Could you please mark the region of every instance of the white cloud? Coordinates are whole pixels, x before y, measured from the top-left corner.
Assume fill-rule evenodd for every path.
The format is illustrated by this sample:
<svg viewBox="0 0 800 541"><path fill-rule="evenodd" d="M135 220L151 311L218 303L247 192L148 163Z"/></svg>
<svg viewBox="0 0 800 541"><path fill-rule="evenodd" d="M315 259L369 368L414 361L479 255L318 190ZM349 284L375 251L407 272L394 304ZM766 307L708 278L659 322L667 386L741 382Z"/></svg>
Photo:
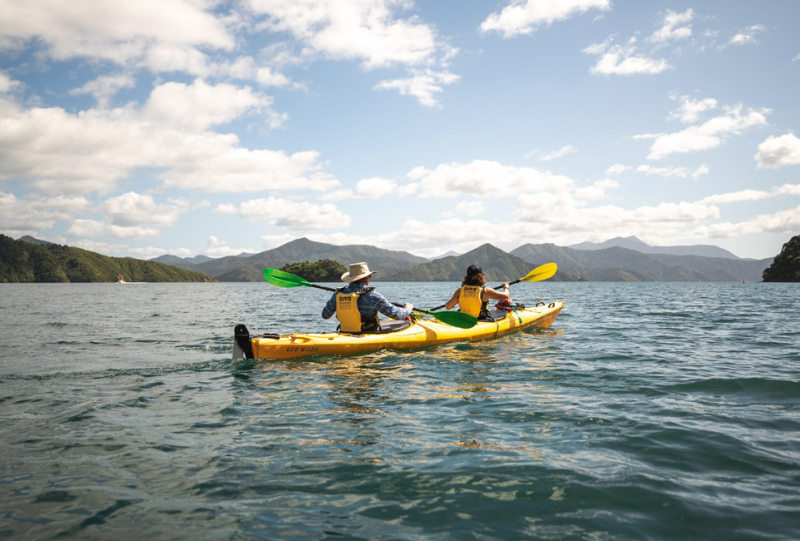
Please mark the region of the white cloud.
<svg viewBox="0 0 800 541"><path fill-rule="evenodd" d="M331 201L337 201L349 199L376 199L393 193L402 197L405 194L400 194L397 185L395 181L378 177L363 179L357 183L354 189L343 189L332 192L320 197L323 199Z"/></svg>
<svg viewBox="0 0 800 541"><path fill-rule="evenodd" d="M154 168L164 171L159 175L165 186L219 192L302 189L327 190L338 185L338 181L321 171L318 152L302 151L288 155L282 151L241 149L237 135L214 133L211 128L231 121L247 113L270 111L271 100L254 92L247 87L239 88L228 84L211 85L198 80L191 84L166 83L156 87L140 110L131 105L113 109L90 109L73 114L56 107L26 109L12 101L0 98L0 116L7 120L0 125L0 180L30 179L37 190L57 194L98 192L107 193L113 190L117 182L132 175L137 168Z"/></svg>
<svg viewBox="0 0 800 541"><path fill-rule="evenodd" d="M261 236L262 244L262 248L265 250L273 249L289 242L297 239L297 235L289 233L278 235L265 235Z"/></svg>
<svg viewBox="0 0 800 541"><path fill-rule="evenodd" d="M374 178L364 179L358 182L354 190L354 194L358 197L368 199L376 199L392 193L398 185L394 181L377 177Z"/></svg>
<svg viewBox="0 0 800 541"><path fill-rule="evenodd" d="M568 19L594 9L605 11L612 9L610 0L513 0L499 12L492 13L480 24L480 30L485 33L495 31L502 33L504 38L509 38L533 33L539 26L552 24L554 22Z"/></svg>
<svg viewBox="0 0 800 541"><path fill-rule="evenodd" d="M348 228L353 219L331 204L318 205L306 202L298 202L272 197L247 201L241 204L239 212L241 216L252 221L266 221L272 225L296 232L301 232L325 229Z"/></svg>
<svg viewBox="0 0 800 541"><path fill-rule="evenodd" d="M246 0L246 4L253 13L266 17L259 27L277 33L288 32L303 45L301 58L312 61L320 57L335 60L360 61L363 69L368 70L404 66L409 74L406 78L384 79L373 86L378 90L396 90L401 94L415 97L420 104L430 107L438 105L435 96L461 77L446 70L451 58L458 54L458 50L439 38L434 27L424 23L416 16L403 19L397 13L414 6L412 0Z"/></svg>
<svg viewBox="0 0 800 541"><path fill-rule="evenodd" d="M235 204L225 203L223 204L219 204L216 208L212 210L212 214L221 215L234 215L238 213L238 208Z"/></svg>
<svg viewBox="0 0 800 541"><path fill-rule="evenodd" d="M0 93L9 92L20 85L19 81L14 80L6 74L0 70Z"/></svg>
<svg viewBox="0 0 800 541"><path fill-rule="evenodd" d="M558 193L546 192L538 194L522 194L517 199L517 207L513 214L514 218L522 222L530 222L551 224L556 224L562 221L571 221L574 227L576 215L579 211L573 196L565 192Z"/></svg>
<svg viewBox="0 0 800 541"><path fill-rule="evenodd" d="M734 192L709 196L701 200L700 203L709 204L743 202L751 202L784 195L789 195L800 196L800 184L785 184L780 186L774 187L768 192L767 191L750 189Z"/></svg>
<svg viewBox="0 0 800 541"><path fill-rule="evenodd" d="M674 177L687 178L690 176L693 178L698 178L703 175L708 173L708 167L704 165L698 167L694 172L690 172L686 167L656 167L645 164L638 167L635 171L649 175L655 175L665 177Z"/></svg>
<svg viewBox="0 0 800 541"><path fill-rule="evenodd" d="M735 235L748 232L789 230L800 218L796 209L735 225L708 226L708 222L720 219L720 211L716 204L759 199L787 194L800 196L800 185L785 185L775 188L770 192L747 191L711 196L696 202L662 203L628 209L614 205L590 207L585 204L587 199L604 197L605 190L619 187L617 182L607 178L589 187L576 189L573 194L569 192L547 192L523 194L517 198L517 208L508 221L494 222L472 219L463 212L461 217L450 211L443 220L429 223L408 219L399 230L375 235L355 235L342 232L307 235L313 240L338 244L371 244L393 249L406 250L423 256L435 256L447 250L468 251L487 241L508 251L539 237L562 246L596 234L600 223L604 238L635 235L659 244L669 244L688 238L708 238L712 230L715 236ZM282 238L274 246L292 239ZM426 170L418 170L416 175L424 175ZM455 208L463 211L468 207Z"/></svg>
<svg viewBox="0 0 800 541"><path fill-rule="evenodd" d="M110 224L121 227L128 227L146 225L152 225L158 227L166 227L174 224L180 214L188 210L188 203L182 200L173 200L170 205L156 203L152 196L130 192L109 199L100 206L100 210L105 214L106 218Z"/></svg>
<svg viewBox="0 0 800 541"><path fill-rule="evenodd" d="M487 207L483 201L465 201L457 204L455 208L456 212L462 215L470 216L474 216L485 213L487 211Z"/></svg>
<svg viewBox="0 0 800 541"><path fill-rule="evenodd" d="M443 92L443 85L449 85L459 80L460 76L453 74L446 70L442 71L437 71L429 69L423 70L411 70L411 77L400 79L379 81L374 87L374 89L391 89L399 91L403 95L409 95L417 98L420 104L430 107L439 105L433 95Z"/></svg>
<svg viewBox="0 0 800 541"><path fill-rule="evenodd" d="M251 252L252 250L245 248L233 248L229 247L227 242L222 241L215 236L210 236L205 245L198 250L198 254L202 254L210 257L217 258L231 256L236 256L245 252Z"/></svg>
<svg viewBox="0 0 800 541"><path fill-rule="evenodd" d="M102 235L107 232L107 225L103 222L95 220L85 219L76 219L71 225L67 232L70 235L80 238L90 238Z"/></svg>
<svg viewBox="0 0 800 541"><path fill-rule="evenodd" d="M592 186L584 187L576 189L575 194L576 199L593 200L598 200L606 197L606 190L619 187L619 183L612 179L605 179L595 182Z"/></svg>
<svg viewBox="0 0 800 541"><path fill-rule="evenodd" d="M277 70L277 66L283 62L282 52L277 50L271 54L263 50L261 56L269 58L269 62L274 65L260 65L250 56L240 56L231 61L221 61L209 65L208 73L215 76L231 78L241 80L253 80L263 87L288 87L302 89L303 85L293 82L285 75Z"/></svg>
<svg viewBox="0 0 800 541"><path fill-rule="evenodd" d="M557 230L568 223L571 230L590 232L599 224L603 224L603 229L618 230L633 230L657 226L673 228L720 216L716 207L700 203L662 203L656 206L644 206L629 210L614 206L594 207L588 208L580 207L566 194L555 194L547 193L532 195L528 194L518 197L518 207L513 216L520 221L550 224Z"/></svg>
<svg viewBox="0 0 800 541"><path fill-rule="evenodd" d="M697 179L704 175L708 174L710 171L709 167L705 165L700 165L691 175L692 179Z"/></svg>
<svg viewBox="0 0 800 541"><path fill-rule="evenodd" d="M635 136L636 139L654 139L647 159L657 160L674 153L685 153L711 149L720 146L725 138L732 134L739 134L742 130L767 123L765 115L769 113L770 109L751 109L743 110L742 105L725 108L725 114L713 118L700 125L691 126L679 132L667 134L648 134Z"/></svg>
<svg viewBox="0 0 800 541"><path fill-rule="evenodd" d="M395 18L394 8L410 7L410 2L399 2L391 0L247 0L247 4L254 13L268 16L264 25L274 32L289 32L304 43L309 51L335 60L360 60L365 70L390 66L396 64L411 66L423 65L431 62L438 50L446 47L437 41L435 29L429 25L423 24L416 18L403 19Z"/></svg>
<svg viewBox="0 0 800 541"><path fill-rule="evenodd" d="M476 160L466 164L454 162L439 165L434 171L419 167L408 173L408 177L419 182L421 198L453 198L459 195L472 195L478 197L508 197L527 192L564 191L573 188L573 181L569 178L546 171L541 171L531 168L521 168L503 165L496 161Z"/></svg>
<svg viewBox="0 0 800 541"><path fill-rule="evenodd" d="M211 3L188 0L138 0L134 2L109 2L105 0L85 0L67 3L57 0L3 0L0 12L0 27L4 29L0 49L14 48L35 40L49 57L59 60L81 57L105 60L121 65L139 62L163 49L188 51L202 57L199 47L221 50L232 50L235 41L221 20L205 9L215 7Z"/></svg>
<svg viewBox="0 0 800 541"><path fill-rule="evenodd" d="M90 94L94 96L100 107L107 107L112 97L120 90L124 88L131 88L135 86L135 79L129 75L111 75L101 76L94 80L87 83L81 87L70 91L70 95L86 94Z"/></svg>
<svg viewBox="0 0 800 541"><path fill-rule="evenodd" d="M85 210L91 205L84 196L64 197L44 197L37 195L31 195L22 199L17 198L15 194L0 192L0 230L4 231L13 236L21 236L25 234L33 234L53 227L56 222L71 220L76 214Z"/></svg>
<svg viewBox="0 0 800 541"><path fill-rule="evenodd" d="M174 225L180 215L189 209L188 202L181 200L173 200L168 204L157 204L152 196L139 194L134 192L129 192L120 196L111 198L100 205L98 210L103 213L105 217L104 221L85 219L74 220L67 233L84 239L106 234L121 239L139 239L157 237L164 228Z"/></svg>
<svg viewBox="0 0 800 541"><path fill-rule="evenodd" d="M131 254L144 259L150 259L168 253L182 257L186 257L192 255L189 250L181 248L168 251L162 248L150 246L138 247L125 244L114 244L106 242L96 241L90 240L86 238L74 238L57 240L50 238L48 240L62 243L103 254L110 255L118 255L131 256Z"/></svg>
<svg viewBox="0 0 800 541"><path fill-rule="evenodd" d="M566 145L560 149L549 153L544 154L538 158L542 161L550 161L578 151L571 145Z"/></svg>
<svg viewBox="0 0 800 541"><path fill-rule="evenodd" d="M693 10L689 9L682 13L676 13L670 10L667 11L664 17L663 26L649 37L648 41L659 43L668 41L685 39L691 36L692 32L691 25L689 25L693 18Z"/></svg>
<svg viewBox="0 0 800 541"><path fill-rule="evenodd" d="M681 104L678 109L669 115L668 119L677 119L686 124L692 124L697 122L700 118L702 114L717 107L717 101L711 98L699 100L694 100L688 96L683 96L680 98Z"/></svg>
<svg viewBox="0 0 800 541"><path fill-rule="evenodd" d="M757 24L749 27L739 32L731 39L730 44L733 45L758 44L757 35L766 30L766 29L763 25Z"/></svg>
<svg viewBox="0 0 800 541"><path fill-rule="evenodd" d="M617 175L623 173L632 169L632 167L627 165L619 164L615 164L606 169L605 173L609 175Z"/></svg>
<svg viewBox="0 0 800 541"><path fill-rule="evenodd" d="M612 44L612 38L602 43L597 43L583 49L584 53L600 56L599 60L590 70L591 74L613 75L657 74L671 68L667 60L651 58L637 53L637 49L635 45L635 38L631 38L626 46Z"/></svg>
<svg viewBox="0 0 800 541"><path fill-rule="evenodd" d="M289 85L289 79L284 75L275 71L269 67L261 67L256 70L255 80L261 85L267 87L269 86L282 87Z"/></svg>
<svg viewBox="0 0 800 541"><path fill-rule="evenodd" d="M800 184L790 185L792 184L785 184L773 189L774 193L781 195L793 195L800 196Z"/></svg>
<svg viewBox="0 0 800 541"><path fill-rule="evenodd" d="M272 99L255 93L248 87L238 87L228 84L210 85L198 79L190 85L174 82L165 83L154 88L142 110L142 115L149 120L193 131L202 130L232 121L247 112L258 112L262 109L268 109L272 103Z"/></svg>
<svg viewBox="0 0 800 541"><path fill-rule="evenodd" d="M732 203L745 201L750 202L760 200L774 196L772 193L759 190L748 189L741 191L723 194L718 194L706 197L701 200L700 203L709 204Z"/></svg>
<svg viewBox="0 0 800 541"><path fill-rule="evenodd" d="M725 238L740 236L748 234L771 233L796 234L800 227L800 206L791 209L780 211L770 214L762 214L752 219L736 223L727 222L698 227L694 233L702 237Z"/></svg>
<svg viewBox="0 0 800 541"><path fill-rule="evenodd" d="M780 137L770 136L758 146L758 152L755 156L758 168L768 168L800 164L800 138L791 133L788 133Z"/></svg>

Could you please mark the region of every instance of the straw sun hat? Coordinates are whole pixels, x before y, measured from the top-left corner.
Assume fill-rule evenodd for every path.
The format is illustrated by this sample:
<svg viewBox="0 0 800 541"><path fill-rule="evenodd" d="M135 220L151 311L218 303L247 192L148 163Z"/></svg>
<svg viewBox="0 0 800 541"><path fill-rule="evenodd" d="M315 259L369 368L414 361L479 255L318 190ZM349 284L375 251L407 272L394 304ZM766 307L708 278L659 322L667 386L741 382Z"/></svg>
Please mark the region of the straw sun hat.
<svg viewBox="0 0 800 541"><path fill-rule="evenodd" d="M370 271L366 262L351 263L347 272L341 276L341 281L346 282L355 282L378 271Z"/></svg>

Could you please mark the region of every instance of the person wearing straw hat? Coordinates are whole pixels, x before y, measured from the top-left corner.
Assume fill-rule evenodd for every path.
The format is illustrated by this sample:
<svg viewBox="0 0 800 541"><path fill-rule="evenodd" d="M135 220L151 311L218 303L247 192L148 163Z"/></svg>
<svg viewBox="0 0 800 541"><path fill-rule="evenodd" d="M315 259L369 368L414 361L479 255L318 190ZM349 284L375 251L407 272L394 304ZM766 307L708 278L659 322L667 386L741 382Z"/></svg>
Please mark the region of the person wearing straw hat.
<svg viewBox="0 0 800 541"><path fill-rule="evenodd" d="M460 311L470 314L480 319L491 319L488 309L488 300L510 300L509 282L502 283L503 291L497 291L489 287L485 287L486 279L481 267L477 265L470 265L462 282L462 286L456 290L450 300L445 304L446 309L450 310L458 303Z"/></svg>
<svg viewBox="0 0 800 541"><path fill-rule="evenodd" d="M370 276L378 271L370 271L366 262L350 263L348 271L341 276L341 280L349 285L337 290L326 304L322 312L322 319L328 319L335 314L340 323L341 332L362 333L377 332L379 328L378 312L392 319L405 319L409 317L413 309L413 305L407 303L401 308L395 306L385 299L381 294L376 292L374 287L370 287Z"/></svg>

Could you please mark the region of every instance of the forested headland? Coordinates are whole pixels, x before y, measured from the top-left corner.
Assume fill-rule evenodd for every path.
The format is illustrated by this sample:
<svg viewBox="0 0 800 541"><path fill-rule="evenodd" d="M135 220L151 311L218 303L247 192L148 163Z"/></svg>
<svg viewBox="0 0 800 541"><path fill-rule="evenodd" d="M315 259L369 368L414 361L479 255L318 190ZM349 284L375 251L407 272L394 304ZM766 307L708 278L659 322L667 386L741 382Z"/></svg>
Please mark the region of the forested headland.
<svg viewBox="0 0 800 541"><path fill-rule="evenodd" d="M55 283L78 282L206 282L215 281L213 277L194 271L186 270L161 263L130 258L119 258L104 256L84 249L49 243L35 243L18 240L0 234L0 283L19 282L44 282Z"/></svg>
<svg viewBox="0 0 800 541"><path fill-rule="evenodd" d="M784 244L780 254L776 256L772 263L768 268L764 270L762 278L764 282L800 282L800 235L797 235Z"/></svg>

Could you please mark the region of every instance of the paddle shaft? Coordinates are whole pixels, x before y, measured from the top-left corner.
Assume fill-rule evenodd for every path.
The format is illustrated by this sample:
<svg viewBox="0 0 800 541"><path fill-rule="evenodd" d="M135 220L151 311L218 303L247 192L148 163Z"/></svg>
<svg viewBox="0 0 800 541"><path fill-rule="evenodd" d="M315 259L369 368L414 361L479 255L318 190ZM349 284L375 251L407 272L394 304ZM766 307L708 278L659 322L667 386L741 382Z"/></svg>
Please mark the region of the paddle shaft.
<svg viewBox="0 0 800 541"><path fill-rule="evenodd" d="M430 310L438 310L445 307L446 305L447 304L443 304L441 305L433 308ZM509 286L520 282L520 280L515 280L517 281L509 282ZM500 287L502 287L502 283L499 287L493 289L497 289Z"/></svg>
<svg viewBox="0 0 800 541"><path fill-rule="evenodd" d="M308 282L304 282L303 285L336 293L337 289L319 285ZM421 312L422 313L428 314L432 311L415 308L414 307L413 311ZM391 304L397 307L404 308L405 305L397 303L391 302Z"/></svg>
<svg viewBox="0 0 800 541"><path fill-rule="evenodd" d="M305 285L333 292L337 291L336 289L318 285L308 282L302 284ZM426 314L430 314L430 311L416 308L414 308L413 311L421 312ZM395 306L403 309L406 305L398 303L392 302L390 303Z"/></svg>
<svg viewBox="0 0 800 541"><path fill-rule="evenodd" d="M303 286L312 287L326 291L335 292L340 290L311 283L302 278L287 272L268 268L264 270L264 277L267 282L278 287L294 287ZM420 309L415 311L429 315L444 323L461 328L471 328L477 323L477 319L473 316L466 314L448 311L444 312L435 312ZM406 306L396 303L390 303L393 305L402 308Z"/></svg>

